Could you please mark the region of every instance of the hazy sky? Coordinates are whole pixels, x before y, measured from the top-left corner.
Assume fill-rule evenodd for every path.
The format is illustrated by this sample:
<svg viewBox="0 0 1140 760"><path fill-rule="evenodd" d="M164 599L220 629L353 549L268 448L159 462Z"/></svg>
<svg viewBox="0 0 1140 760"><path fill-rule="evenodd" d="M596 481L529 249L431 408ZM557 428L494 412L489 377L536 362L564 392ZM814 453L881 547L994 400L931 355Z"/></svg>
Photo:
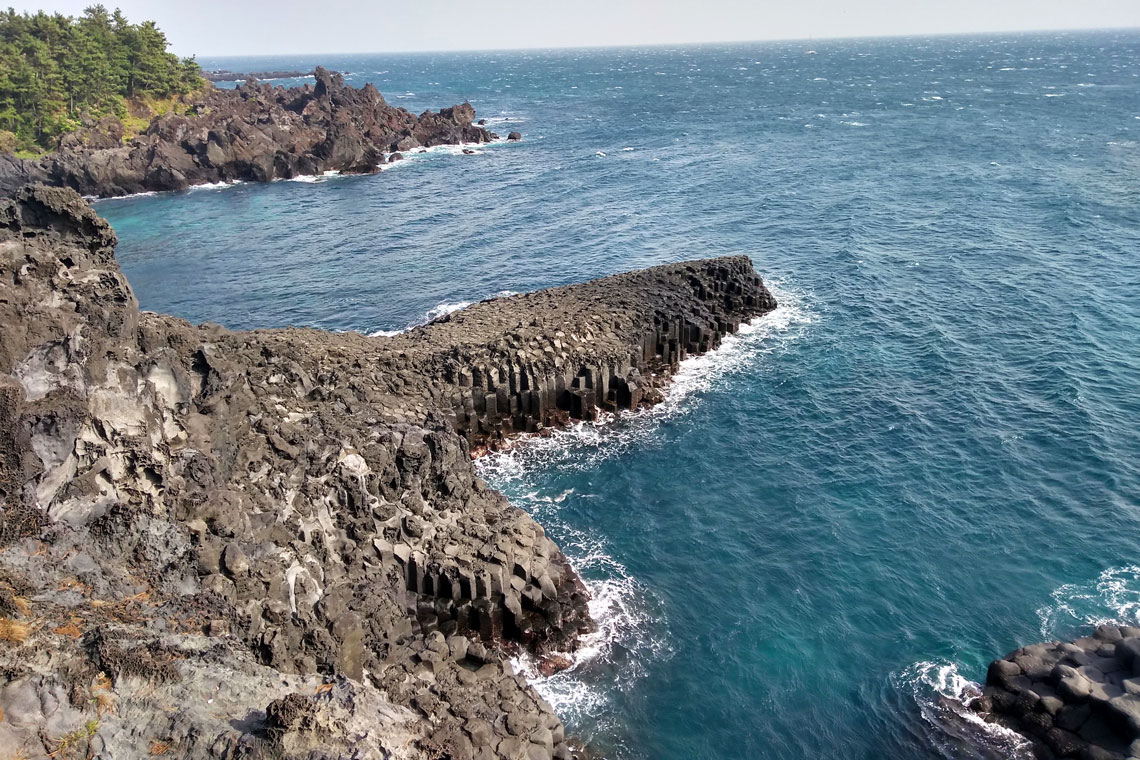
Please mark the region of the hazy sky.
<svg viewBox="0 0 1140 760"><path fill-rule="evenodd" d="M105 0L107 7L120 7L131 20L153 19L165 30L177 54L202 56L255 54L383 52L619 45L1054 29L1140 27L1140 0L662 0L654 3L647 0L492 0L475 4L439 0L170 0ZM91 0L40 0L22 7L78 14Z"/></svg>

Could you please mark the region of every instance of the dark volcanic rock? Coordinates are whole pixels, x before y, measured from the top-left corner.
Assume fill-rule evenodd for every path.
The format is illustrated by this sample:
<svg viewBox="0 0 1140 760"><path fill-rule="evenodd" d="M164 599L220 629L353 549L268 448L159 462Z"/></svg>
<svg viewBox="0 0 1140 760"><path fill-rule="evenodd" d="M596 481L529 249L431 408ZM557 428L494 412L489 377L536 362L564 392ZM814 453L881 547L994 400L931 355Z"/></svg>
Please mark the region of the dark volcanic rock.
<svg viewBox="0 0 1140 760"><path fill-rule="evenodd" d="M285 70L242 73L222 69L220 70L204 71L202 76L210 82L225 82L272 79L296 78L313 75L313 72L304 72L293 70Z"/></svg>
<svg viewBox="0 0 1140 760"><path fill-rule="evenodd" d="M224 758L229 757L569 758L578 754L551 708L511 669L507 650L525 646L554 668L590 626L586 589L542 528L475 476L471 446L609 408L633 409L688 352L708 350L741 322L775 307L746 257L687 262L484 303L396 338L377 338L300 329L235 332L141 312L113 257L114 233L77 195L65 189L37 187L0 202L0 319L7 329L0 354L0 745L39 760L74 744L76 756ZM184 138L194 126L167 119L157 129ZM228 132L205 137L229 151Z"/></svg>
<svg viewBox="0 0 1140 760"><path fill-rule="evenodd" d="M991 712L991 718L1007 723L1033 739L1036 756L1049 760L1058 757L1121 758L1140 757L1140 628L1101 625L1092 636L1069 642L1051 642L1024 647L990 664L982 705Z"/></svg>
<svg viewBox="0 0 1140 760"><path fill-rule="evenodd" d="M516 131L513 131L508 134L507 139L510 141L521 141L522 137L520 133Z"/></svg>
<svg viewBox="0 0 1140 760"><path fill-rule="evenodd" d="M148 191L177 190L199 184L241 180L258 182L325 172L373 173L389 152L443 144L484 143L496 136L473 123L474 109L467 103L417 116L389 105L371 83L360 89L345 86L341 75L318 68L315 72L316 84L286 89L248 81L234 90L213 90L195 107L196 115L169 114L154 118L146 133L122 146L122 126L117 121L95 124L65 138L60 151L34 162L0 155L0 194L8 195L31 181L71 188L86 196L109 197Z"/></svg>

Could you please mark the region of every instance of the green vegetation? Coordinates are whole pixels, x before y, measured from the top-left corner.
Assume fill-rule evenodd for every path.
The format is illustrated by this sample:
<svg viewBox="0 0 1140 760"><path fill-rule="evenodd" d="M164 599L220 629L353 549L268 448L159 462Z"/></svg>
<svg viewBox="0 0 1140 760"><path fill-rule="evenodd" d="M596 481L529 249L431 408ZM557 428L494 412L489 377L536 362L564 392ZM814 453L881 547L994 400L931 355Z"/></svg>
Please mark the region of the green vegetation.
<svg viewBox="0 0 1140 760"><path fill-rule="evenodd" d="M55 148L60 136L79 128L81 118L130 117L133 103L148 112L150 103L165 101L197 90L205 85L199 66L193 58L180 59L167 51L168 43L164 33L151 21L131 25L118 9L111 13L102 5L93 5L77 18L60 14L0 12L0 152L37 153Z"/></svg>

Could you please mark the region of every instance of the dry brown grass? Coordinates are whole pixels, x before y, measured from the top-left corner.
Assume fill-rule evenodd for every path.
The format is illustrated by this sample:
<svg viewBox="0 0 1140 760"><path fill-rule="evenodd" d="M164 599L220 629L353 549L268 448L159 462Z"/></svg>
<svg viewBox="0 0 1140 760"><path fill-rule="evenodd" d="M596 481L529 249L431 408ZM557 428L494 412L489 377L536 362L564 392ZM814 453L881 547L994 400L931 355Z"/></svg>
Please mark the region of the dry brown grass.
<svg viewBox="0 0 1140 760"><path fill-rule="evenodd" d="M169 743L158 741L154 741L150 747L150 755L157 756L165 755L171 748Z"/></svg>
<svg viewBox="0 0 1140 760"><path fill-rule="evenodd" d="M18 645L24 643L30 632L30 628L27 624L13 620L9 618L0 618L0 641L3 641Z"/></svg>
<svg viewBox="0 0 1140 760"><path fill-rule="evenodd" d="M82 636L82 632L74 622L70 622L53 629L53 633L58 635L67 636L73 638L78 638Z"/></svg>
<svg viewBox="0 0 1140 760"><path fill-rule="evenodd" d="M97 714L101 717L108 713L114 712L115 706L115 701L114 697L111 693L112 683L106 673L100 672L96 678L92 686L91 691Z"/></svg>

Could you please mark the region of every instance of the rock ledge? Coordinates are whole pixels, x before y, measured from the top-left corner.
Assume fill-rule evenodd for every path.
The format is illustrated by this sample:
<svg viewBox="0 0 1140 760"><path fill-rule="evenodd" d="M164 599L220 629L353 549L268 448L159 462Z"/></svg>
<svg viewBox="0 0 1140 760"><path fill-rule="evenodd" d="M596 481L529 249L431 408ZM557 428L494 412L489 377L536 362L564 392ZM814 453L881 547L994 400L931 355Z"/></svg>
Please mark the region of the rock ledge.
<svg viewBox="0 0 1140 760"><path fill-rule="evenodd" d="M974 707L1033 739L1035 754L1044 760L1073 757L1089 760L1117 760L1140 757L1140 628L1101 624L1093 635L1070 642L1049 642L1024 647L990 664L982 699Z"/></svg>
<svg viewBox="0 0 1140 760"><path fill-rule="evenodd" d="M508 655L522 647L539 654L571 650L590 627L586 589L544 529L475 476L472 449L609 408L629 410L654 399L672 368L688 353L709 350L742 322L775 308L775 302L743 256L688 262L487 302L392 339L294 329L235 332L141 311L114 258L115 234L80 197L70 190L35 186L0 204L0 388L0 749L19 757L214 758L566 758L583 756L551 708L511 667Z"/></svg>

